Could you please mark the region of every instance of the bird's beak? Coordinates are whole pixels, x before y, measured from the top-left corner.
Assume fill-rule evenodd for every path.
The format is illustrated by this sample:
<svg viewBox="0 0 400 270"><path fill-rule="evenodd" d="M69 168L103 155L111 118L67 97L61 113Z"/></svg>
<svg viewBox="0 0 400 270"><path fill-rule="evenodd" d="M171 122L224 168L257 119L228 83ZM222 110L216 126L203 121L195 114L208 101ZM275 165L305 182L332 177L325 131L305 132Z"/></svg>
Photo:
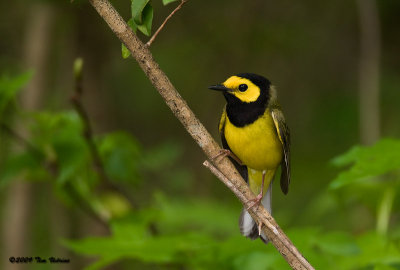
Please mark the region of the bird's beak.
<svg viewBox="0 0 400 270"><path fill-rule="evenodd" d="M231 91L230 89L221 84L216 84L218 85L214 85L207 87L210 89L218 91L229 91L227 92Z"/></svg>

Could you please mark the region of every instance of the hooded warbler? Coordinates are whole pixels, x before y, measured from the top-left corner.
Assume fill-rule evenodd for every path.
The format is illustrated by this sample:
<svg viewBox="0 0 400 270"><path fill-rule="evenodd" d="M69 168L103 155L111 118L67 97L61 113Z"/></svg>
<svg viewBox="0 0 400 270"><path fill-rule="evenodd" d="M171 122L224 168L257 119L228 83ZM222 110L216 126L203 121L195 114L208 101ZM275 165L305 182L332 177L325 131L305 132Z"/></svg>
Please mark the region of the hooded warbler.
<svg viewBox="0 0 400 270"><path fill-rule="evenodd" d="M290 181L290 133L280 106L277 99L277 91L270 81L262 76L251 73L242 73L230 77L221 84L210 86L209 89L222 91L227 103L223 111L219 124L219 130L224 150L223 155L228 155L239 172L249 185L252 192L257 196L251 207L260 203L271 213L272 183L277 169L281 165L280 186L283 193L287 195ZM239 219L239 225L241 234L251 239L255 239L259 237L267 244L268 239L260 230L258 226L246 209L243 209Z"/></svg>

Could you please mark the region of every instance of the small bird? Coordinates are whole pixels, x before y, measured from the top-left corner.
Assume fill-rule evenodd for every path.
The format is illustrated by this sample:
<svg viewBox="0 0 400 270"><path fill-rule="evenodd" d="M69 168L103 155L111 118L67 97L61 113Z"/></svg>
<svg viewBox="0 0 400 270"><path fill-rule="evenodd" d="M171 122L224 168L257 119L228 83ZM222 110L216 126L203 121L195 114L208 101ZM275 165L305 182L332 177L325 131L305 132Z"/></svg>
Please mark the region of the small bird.
<svg viewBox="0 0 400 270"><path fill-rule="evenodd" d="M219 130L224 150L214 158L228 155L239 172L249 185L250 189L257 197L248 209L243 209L239 219L239 225L241 234L253 240L260 237L263 242L268 243L268 239L261 229L246 210L261 203L271 214L272 184L277 168L281 166L280 186L283 193L287 195L290 181L290 133L280 106L277 99L277 91L270 81L262 76L251 73L242 73L230 77L221 84L210 86L209 89L222 91L227 103L223 111L219 124Z"/></svg>

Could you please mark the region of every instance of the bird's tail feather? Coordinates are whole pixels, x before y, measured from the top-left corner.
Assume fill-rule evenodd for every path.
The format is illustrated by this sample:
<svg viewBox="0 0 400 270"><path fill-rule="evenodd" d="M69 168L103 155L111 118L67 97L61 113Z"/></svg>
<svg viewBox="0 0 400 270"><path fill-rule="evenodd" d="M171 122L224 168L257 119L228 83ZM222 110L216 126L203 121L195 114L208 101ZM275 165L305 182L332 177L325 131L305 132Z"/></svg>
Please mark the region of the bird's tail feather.
<svg viewBox="0 0 400 270"><path fill-rule="evenodd" d="M253 240L258 238L259 237L263 242L267 244L269 240L266 235L262 232L260 233L258 230L258 225L253 219L246 209L244 208L243 207L239 220L239 226L241 234ZM261 202L262 204L269 213L272 214L272 182L274 181L271 181L267 191Z"/></svg>

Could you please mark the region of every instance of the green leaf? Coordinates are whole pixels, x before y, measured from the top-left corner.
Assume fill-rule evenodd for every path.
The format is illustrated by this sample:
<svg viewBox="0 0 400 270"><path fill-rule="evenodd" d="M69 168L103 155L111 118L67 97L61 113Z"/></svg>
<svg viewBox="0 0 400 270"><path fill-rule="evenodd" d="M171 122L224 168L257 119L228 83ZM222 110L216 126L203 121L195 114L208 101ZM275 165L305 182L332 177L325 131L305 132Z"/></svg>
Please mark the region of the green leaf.
<svg viewBox="0 0 400 270"><path fill-rule="evenodd" d="M121 256L107 256L106 258L102 258L95 262L89 266L84 268L84 270L91 270L104 269L105 267L110 265L116 262L121 259L123 259L119 257Z"/></svg>
<svg viewBox="0 0 400 270"><path fill-rule="evenodd" d="M177 0L162 0L163 5L167 5L173 2L179 1Z"/></svg>
<svg viewBox="0 0 400 270"><path fill-rule="evenodd" d="M65 182L79 174L82 169L88 164L89 160L89 155L85 141L80 136L79 130L76 130L76 134L77 136L65 137L62 135L55 137L52 144L54 151L57 157L57 163L59 167L59 174L57 180L60 184Z"/></svg>
<svg viewBox="0 0 400 270"><path fill-rule="evenodd" d="M159 197L154 207L137 211L129 217L112 221L111 226L112 235L108 237L87 238L82 240L63 241L69 248L80 254L99 256L100 261L90 267L97 269L97 264L102 267L109 263L121 260L125 258L133 258L144 263L157 264L173 263L189 265L188 269L214 269L204 266L209 264L216 265L215 261L225 260L230 263L233 249L234 255L250 249L255 245L251 242L240 236L237 232L236 222L232 222L230 226L235 227L235 238L226 242L220 233L214 240L213 235L203 230L202 224L206 224L210 222L219 223L220 231L224 233L227 222L237 219L237 211L231 219L214 221L214 218L226 215L225 208L213 207L218 204L204 206L206 209L200 209L191 203L186 206L184 200L159 209L161 203L168 203L167 199ZM264 250L264 245L260 242L255 246ZM220 241L221 252L216 249ZM170 224L170 229L165 230L166 224ZM209 200L203 202L209 205ZM189 213L193 216L188 217ZM217 252L218 256L213 255ZM157 233L153 233L154 229Z"/></svg>
<svg viewBox="0 0 400 270"><path fill-rule="evenodd" d="M144 154L140 160L141 168L145 170L150 171L168 170L173 164L177 162L178 158L182 156L183 150L180 144L173 142L166 142L156 146L148 150Z"/></svg>
<svg viewBox="0 0 400 270"><path fill-rule="evenodd" d="M349 256L360 253L360 249L356 244L354 239L348 234L344 232L332 232L326 233L321 235L318 239L314 239L316 240L314 244L320 248L324 252L336 255Z"/></svg>
<svg viewBox="0 0 400 270"><path fill-rule="evenodd" d="M101 201L102 205L106 208L112 217L121 217L126 215L131 209L129 201L118 193L113 192L109 192L107 193L102 195L101 197Z"/></svg>
<svg viewBox="0 0 400 270"><path fill-rule="evenodd" d="M155 193L154 203L161 212L158 216L158 220L162 225L160 230L167 232L171 232L190 227L202 228L200 231L214 233L220 235L236 235L238 229L236 222L229 222L237 219L238 213L237 209L223 205L219 205L215 202L210 200L201 200L197 199L185 200L175 200L166 198L162 193Z"/></svg>
<svg viewBox="0 0 400 270"><path fill-rule="evenodd" d="M240 270L241 269L253 270L268 269L272 269L271 266L275 264L278 259L279 261L279 254L275 252L268 253L264 252L259 252L255 251L257 252L252 252L243 254L239 254L239 256L235 258L234 259L233 263L234 269Z"/></svg>
<svg viewBox="0 0 400 270"><path fill-rule="evenodd" d="M34 122L32 126L33 143L39 147L46 150L47 158L48 160L56 162L58 167L57 170L58 172L56 182L61 185L70 180L87 171L90 163L90 157L87 145L82 134L83 130L82 121L75 111L67 111L59 113L51 112L43 112L32 114Z"/></svg>
<svg viewBox="0 0 400 270"><path fill-rule="evenodd" d="M364 234L357 237L357 243L361 250L361 252L357 255L346 258L345 262L352 266L345 269L363 269L367 267L383 265L397 265L397 270L400 263L400 251L397 243L393 242L389 242L387 238L381 235L374 233L371 232Z"/></svg>
<svg viewBox="0 0 400 270"><path fill-rule="evenodd" d="M134 213L130 216L123 219L113 220L111 224L112 235L108 237L89 238L66 242L68 247L79 253L99 257L99 261L92 264L90 269L98 269L114 262L129 258L134 259L150 266L168 264L182 266L188 269L291 269L271 244L266 246L260 241L251 241L241 236L236 229L237 209L208 200L182 200L170 199L158 193L154 201L154 206ZM353 236L345 231L328 231L317 228L297 228L287 229L288 234L294 243L317 269L373 269L385 266L396 267L400 261L399 250L395 243L376 234Z"/></svg>
<svg viewBox="0 0 400 270"><path fill-rule="evenodd" d="M184 254L190 254L198 250L203 250L209 247L212 240L204 234L198 233L181 233L174 235L153 235L149 233L148 228L149 224L140 222L140 220L128 220L128 222L124 221L115 222L112 226L112 236L108 237L92 237L81 240L69 241L63 241L64 245L79 253L89 255L96 255L101 257L102 262L111 262L124 258L132 258L137 259L143 262L152 263L159 263L163 264L168 263L179 262ZM100 263L102 267L105 263ZM95 266L93 269L97 269Z"/></svg>
<svg viewBox="0 0 400 270"><path fill-rule="evenodd" d="M144 34L148 36L150 36L151 32L153 17L153 12L154 14L153 8L150 3L149 0L133 0L132 3L131 7L132 19L130 20L131 24L128 23L135 32L137 28L138 29ZM124 58L128 57L128 53L126 50L126 48L122 47L123 49L122 53Z"/></svg>
<svg viewBox="0 0 400 270"><path fill-rule="evenodd" d="M121 50L122 56L124 59L128 58L131 54L129 50L128 50L124 44L121 44Z"/></svg>
<svg viewBox="0 0 400 270"><path fill-rule="evenodd" d="M143 19L141 24L137 26L140 31L144 34L148 36L152 35L151 34L151 32L153 17L153 8L150 4L147 4L143 10L142 17Z"/></svg>
<svg viewBox="0 0 400 270"><path fill-rule="evenodd" d="M13 179L19 176L24 177L28 175L43 175L45 172L42 163L43 160L37 155L31 152L27 151L26 152L19 154L14 155L8 158L4 163L0 172L0 187L1 187L7 184ZM32 180L33 176L26 180Z"/></svg>
<svg viewBox="0 0 400 270"><path fill-rule="evenodd" d="M133 183L138 183L139 179L140 179L137 166L140 158L140 147L138 142L133 137L126 133L122 132L115 132L102 137L99 141L98 146L99 152L103 161L107 175L112 179L116 181L121 181Z"/></svg>
<svg viewBox="0 0 400 270"><path fill-rule="evenodd" d="M148 5L149 1L150 0L132 0L131 7L131 12L134 23L138 25L142 25L144 22L145 21L144 16L144 10L147 5Z"/></svg>
<svg viewBox="0 0 400 270"><path fill-rule="evenodd" d="M331 164L335 165L333 166L342 167L348 165L355 161L360 154L362 150L362 147L357 145L355 146L354 146L347 152L343 154L332 159Z"/></svg>
<svg viewBox="0 0 400 270"><path fill-rule="evenodd" d="M71 136L76 137L82 137L81 133L83 129L82 123L80 118L75 111L54 112L46 111L41 111L43 112L29 114L32 117L33 123L31 127L34 139L39 144L43 145L47 145L52 142L57 138L61 137L67 139L71 138Z"/></svg>
<svg viewBox="0 0 400 270"><path fill-rule="evenodd" d="M8 76L3 74L0 78L0 119L8 104L14 99L16 95L22 88L30 79L31 78L33 73L31 72L26 72L17 76L11 77Z"/></svg>
<svg viewBox="0 0 400 270"><path fill-rule="evenodd" d="M400 140L390 139L382 139L372 146L358 146L354 147L344 154L334 159L332 163L338 166L352 165L349 169L340 173L330 184L330 188L335 189L351 184L361 183L364 179L378 176L386 174L390 172L398 171L400 168Z"/></svg>

